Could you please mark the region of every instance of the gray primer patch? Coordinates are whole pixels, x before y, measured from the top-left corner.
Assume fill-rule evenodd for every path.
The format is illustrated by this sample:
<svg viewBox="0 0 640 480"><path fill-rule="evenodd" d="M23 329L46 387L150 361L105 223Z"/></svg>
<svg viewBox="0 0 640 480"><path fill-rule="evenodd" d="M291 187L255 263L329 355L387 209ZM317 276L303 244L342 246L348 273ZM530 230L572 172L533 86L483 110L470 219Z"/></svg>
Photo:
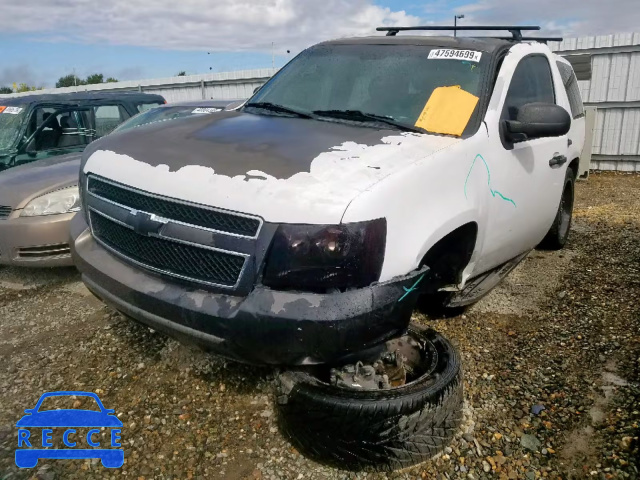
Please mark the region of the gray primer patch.
<svg viewBox="0 0 640 480"><path fill-rule="evenodd" d="M271 307L271 309L274 314L278 314L284 311L285 309L285 305L290 302L288 302L285 298L285 297L278 295L274 295L273 298L273 303Z"/></svg>
<svg viewBox="0 0 640 480"><path fill-rule="evenodd" d="M205 299L210 295L203 292L192 292L187 294L187 297L192 300L198 309L202 309Z"/></svg>

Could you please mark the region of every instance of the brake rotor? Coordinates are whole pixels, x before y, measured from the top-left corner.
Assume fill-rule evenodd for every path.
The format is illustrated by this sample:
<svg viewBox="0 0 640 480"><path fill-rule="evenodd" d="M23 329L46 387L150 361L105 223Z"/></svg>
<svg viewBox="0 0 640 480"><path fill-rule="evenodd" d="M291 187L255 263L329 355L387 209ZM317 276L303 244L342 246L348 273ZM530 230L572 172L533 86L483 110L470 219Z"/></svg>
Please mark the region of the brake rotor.
<svg viewBox="0 0 640 480"><path fill-rule="evenodd" d="M354 364L345 365L339 368L333 368L330 372L330 383L337 387L353 389L370 390L386 389L403 386L407 383L408 376L412 376L424 361L426 348L408 334L399 338L388 341L379 359L371 364L365 364L360 361Z"/></svg>

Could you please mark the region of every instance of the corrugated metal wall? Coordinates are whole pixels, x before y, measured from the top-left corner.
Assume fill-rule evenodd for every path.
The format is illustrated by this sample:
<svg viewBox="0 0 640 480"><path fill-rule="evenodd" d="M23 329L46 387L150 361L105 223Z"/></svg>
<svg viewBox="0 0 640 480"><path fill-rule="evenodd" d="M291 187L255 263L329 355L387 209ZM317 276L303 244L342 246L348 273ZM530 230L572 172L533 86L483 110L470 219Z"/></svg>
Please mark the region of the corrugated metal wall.
<svg viewBox="0 0 640 480"><path fill-rule="evenodd" d="M640 33L630 33L612 35L584 37L568 39L560 43L551 41L550 47L558 53L566 56L580 54L591 54L592 75L591 80L579 81L580 88L584 103L598 108L593 137L592 168L608 170L640 171Z"/></svg>

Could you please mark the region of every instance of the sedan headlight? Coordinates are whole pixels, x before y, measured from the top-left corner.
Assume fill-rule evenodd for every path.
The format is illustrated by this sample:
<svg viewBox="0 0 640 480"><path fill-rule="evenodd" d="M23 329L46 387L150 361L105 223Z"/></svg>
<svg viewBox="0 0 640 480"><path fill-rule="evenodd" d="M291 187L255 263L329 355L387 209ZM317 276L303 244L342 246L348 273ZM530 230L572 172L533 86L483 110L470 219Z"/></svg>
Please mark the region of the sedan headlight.
<svg viewBox="0 0 640 480"><path fill-rule="evenodd" d="M263 280L264 285L279 289L291 289L324 292L328 290L365 287L378 280L381 272L386 242L386 220L384 218L371 221L336 225L296 225L286 224L280 225L275 235L267 258Z"/></svg>
<svg viewBox="0 0 640 480"><path fill-rule="evenodd" d="M22 211L21 216L28 217L40 216L76 212L80 210L80 197L78 187L74 186L49 193L36 198L31 201L27 205Z"/></svg>

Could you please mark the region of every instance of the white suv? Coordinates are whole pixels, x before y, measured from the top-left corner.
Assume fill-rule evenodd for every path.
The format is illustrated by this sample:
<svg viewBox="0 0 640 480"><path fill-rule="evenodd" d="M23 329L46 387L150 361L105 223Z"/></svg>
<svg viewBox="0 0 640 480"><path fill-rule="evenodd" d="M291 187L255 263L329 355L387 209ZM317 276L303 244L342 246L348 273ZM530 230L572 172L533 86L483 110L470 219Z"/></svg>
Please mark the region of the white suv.
<svg viewBox="0 0 640 480"><path fill-rule="evenodd" d="M238 109L145 126L109 136L92 144L84 153L80 179L83 207L72 227L74 259L88 288L117 310L152 327L197 342L221 354L244 361L277 364L307 364L331 362L371 348L405 331L417 298L423 294L429 303L456 306L471 304L487 292L535 246L563 247L569 233L575 178L585 135L582 103L572 67L542 42L523 39L517 30L513 39L393 35L400 29L391 29L391 35L336 40L315 45L298 55Z"/></svg>

